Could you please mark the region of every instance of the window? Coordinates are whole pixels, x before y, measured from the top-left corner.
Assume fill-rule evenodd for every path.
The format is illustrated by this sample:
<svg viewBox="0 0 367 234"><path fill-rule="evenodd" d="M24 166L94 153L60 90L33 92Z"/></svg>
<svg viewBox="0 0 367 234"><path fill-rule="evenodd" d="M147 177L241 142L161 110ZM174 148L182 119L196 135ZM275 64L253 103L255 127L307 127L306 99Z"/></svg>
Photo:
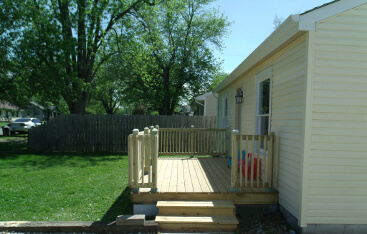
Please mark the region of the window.
<svg viewBox="0 0 367 234"><path fill-rule="evenodd" d="M271 68L263 72L258 75L256 79L257 85L256 83L257 88L256 117L256 134L261 135L268 135L269 129L270 131L271 103Z"/></svg>
<svg viewBox="0 0 367 234"><path fill-rule="evenodd" d="M41 123L39 119L33 119L32 122L35 123Z"/></svg>

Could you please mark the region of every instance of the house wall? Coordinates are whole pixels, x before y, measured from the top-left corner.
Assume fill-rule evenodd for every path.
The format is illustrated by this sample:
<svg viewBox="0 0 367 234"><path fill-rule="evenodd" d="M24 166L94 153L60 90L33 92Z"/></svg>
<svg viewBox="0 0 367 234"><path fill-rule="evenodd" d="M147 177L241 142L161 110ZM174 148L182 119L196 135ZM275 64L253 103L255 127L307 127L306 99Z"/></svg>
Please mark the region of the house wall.
<svg viewBox="0 0 367 234"><path fill-rule="evenodd" d="M212 94L207 96L205 102L205 112L204 112L206 116L216 116L217 114L217 99L214 95L216 94Z"/></svg>
<svg viewBox="0 0 367 234"><path fill-rule="evenodd" d="M367 106L367 4L323 21L317 23L315 35L315 56L312 99L312 114L309 171L308 179L307 224L367 224Z"/></svg>
<svg viewBox="0 0 367 234"><path fill-rule="evenodd" d="M279 178L278 183L279 199L279 203L293 215L298 219L300 212L300 164L303 153L303 133L305 90L306 64L305 60L306 54L306 34L302 34L299 38L253 69L219 92L219 107L218 120L220 128L223 120L223 100L226 95L228 96L228 123L233 130L235 123L235 110L236 106L235 101L236 88L244 88L244 99L242 104L241 121L241 130L242 134L255 134L255 117L256 95L255 91L256 83L256 75L272 67L272 103L271 130L276 131L280 138L279 147Z"/></svg>

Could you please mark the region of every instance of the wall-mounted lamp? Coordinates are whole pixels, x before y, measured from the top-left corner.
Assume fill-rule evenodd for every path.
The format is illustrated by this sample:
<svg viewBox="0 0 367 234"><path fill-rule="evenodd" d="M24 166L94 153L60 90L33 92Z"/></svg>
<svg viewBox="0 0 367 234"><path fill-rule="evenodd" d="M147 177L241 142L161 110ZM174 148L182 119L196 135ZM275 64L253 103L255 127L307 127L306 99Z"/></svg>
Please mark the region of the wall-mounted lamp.
<svg viewBox="0 0 367 234"><path fill-rule="evenodd" d="M236 97L235 95L236 101L237 104L242 103L243 96L243 92L241 88L238 88L236 91Z"/></svg>

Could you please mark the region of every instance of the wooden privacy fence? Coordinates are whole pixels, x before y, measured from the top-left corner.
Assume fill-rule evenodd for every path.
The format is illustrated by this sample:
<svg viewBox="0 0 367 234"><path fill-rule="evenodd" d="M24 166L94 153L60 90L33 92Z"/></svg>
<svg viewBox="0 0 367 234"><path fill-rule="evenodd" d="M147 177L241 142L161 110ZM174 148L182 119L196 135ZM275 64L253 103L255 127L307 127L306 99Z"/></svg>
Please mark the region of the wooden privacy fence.
<svg viewBox="0 0 367 234"><path fill-rule="evenodd" d="M159 126L169 128L188 128L192 125L202 128L216 128L216 116L137 116L115 115L62 115L50 120L46 124L29 131L29 149L34 150L50 151L81 152L127 152L128 148L128 136L131 132L131 129L142 129L146 126L150 126L154 124L159 124Z"/></svg>
<svg viewBox="0 0 367 234"><path fill-rule="evenodd" d="M225 129L211 129L195 128L192 125L191 128L159 128L159 155L192 155L190 156L198 155L225 155L228 153L229 145L229 128Z"/></svg>
<svg viewBox="0 0 367 234"><path fill-rule="evenodd" d="M278 161L277 148L277 137L273 132L269 135L239 135L239 130L233 130L232 141L232 158L231 181L232 188L258 188L262 187L265 188L277 188Z"/></svg>
<svg viewBox="0 0 367 234"><path fill-rule="evenodd" d="M141 132L137 129L133 129L133 134L129 135L128 139L129 145L128 150L129 172L129 184L130 188L150 188L157 189L157 179L158 157L158 129L152 129L146 128Z"/></svg>

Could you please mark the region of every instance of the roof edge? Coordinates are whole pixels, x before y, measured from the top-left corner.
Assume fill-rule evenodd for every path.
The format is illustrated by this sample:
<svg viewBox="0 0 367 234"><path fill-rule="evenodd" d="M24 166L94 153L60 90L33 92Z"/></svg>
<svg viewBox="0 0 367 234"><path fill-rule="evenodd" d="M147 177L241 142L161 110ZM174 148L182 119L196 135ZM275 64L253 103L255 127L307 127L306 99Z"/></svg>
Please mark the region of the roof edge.
<svg viewBox="0 0 367 234"><path fill-rule="evenodd" d="M323 20L327 19L331 17L342 13L349 10L367 3L367 0L352 0L354 1L346 0L336 0L310 10L305 12L300 15L300 27L299 25L300 30L311 31L316 31L316 23Z"/></svg>
<svg viewBox="0 0 367 234"><path fill-rule="evenodd" d="M234 70L213 90L213 93L217 93L219 91L223 89L244 73L260 61L267 55L276 49L299 31L299 19L300 19L299 15L291 15L271 34Z"/></svg>
<svg viewBox="0 0 367 234"><path fill-rule="evenodd" d="M367 0L336 0L305 12L300 15L291 15L266 39L234 70L212 91L216 93L223 89L233 82L239 77L247 72L264 58L271 53L297 33L301 31L316 31L316 23L329 18L367 3Z"/></svg>

